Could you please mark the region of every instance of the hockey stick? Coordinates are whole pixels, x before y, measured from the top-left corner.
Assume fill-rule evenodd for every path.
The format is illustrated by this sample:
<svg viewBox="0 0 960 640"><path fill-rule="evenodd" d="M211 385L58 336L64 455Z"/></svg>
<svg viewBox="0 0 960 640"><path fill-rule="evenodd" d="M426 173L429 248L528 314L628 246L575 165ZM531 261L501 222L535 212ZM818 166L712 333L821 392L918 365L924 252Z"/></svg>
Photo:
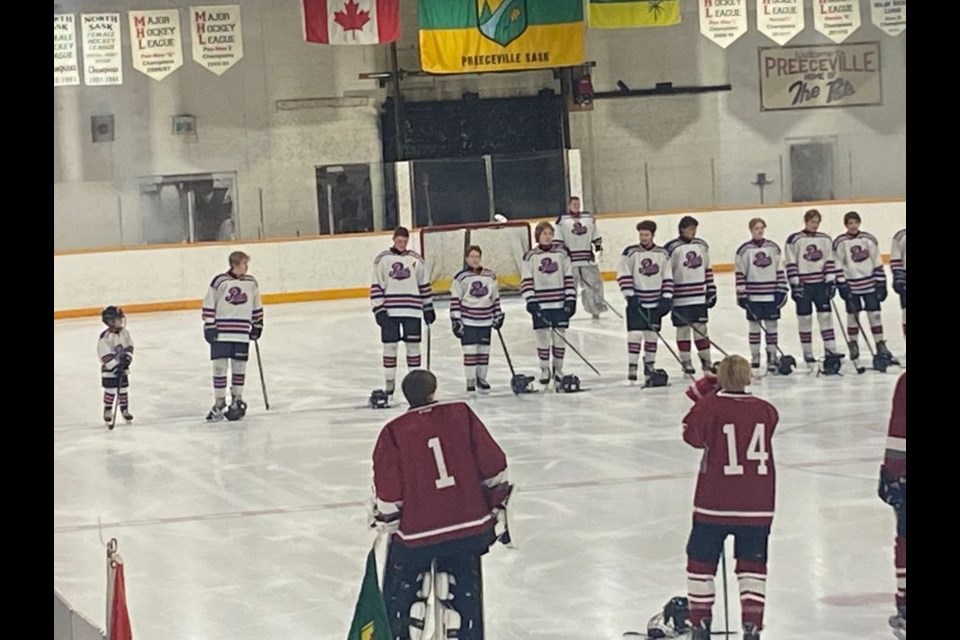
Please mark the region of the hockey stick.
<svg viewBox="0 0 960 640"><path fill-rule="evenodd" d="M849 339L849 333L834 300L831 300L831 305L837 317L839 326L846 336L846 342L848 349L849 354L853 353L852 343ZM859 359L850 358L853 363L854 367L857 374L862 374L866 371L865 367L860 366L858 361ZM857 346L857 351L859 355L859 349Z"/></svg>
<svg viewBox="0 0 960 640"><path fill-rule="evenodd" d="M565 337L563 334L558 331L555 327L551 326L551 331L561 339L585 364L593 370L593 372L602 377L602 375Z"/></svg>
<svg viewBox="0 0 960 640"><path fill-rule="evenodd" d="M724 611L724 617L725 627L724 634L728 637L731 635L729 623L729 605L727 579L727 566L725 549L726 545L724 540L724 546L721 550L721 557L723 576Z"/></svg>
<svg viewBox="0 0 960 640"><path fill-rule="evenodd" d="M796 366L796 360L793 356L789 356L785 354L778 344L774 345L781 358L781 363L778 368L778 372L782 375L789 375ZM752 307L748 299L745 299L746 308L753 317L760 328L765 337L769 338L769 332L756 312Z"/></svg>
<svg viewBox="0 0 960 640"><path fill-rule="evenodd" d="M528 386L534 379L533 377L517 374L515 370L507 347L505 341L499 328L495 328L511 373L511 389L516 396L526 392Z"/></svg>
<svg viewBox="0 0 960 640"><path fill-rule="evenodd" d="M426 368L429 372L431 368L431 344L432 346L430 324L426 324L425 327L427 348L426 361Z"/></svg>
<svg viewBox="0 0 960 640"><path fill-rule="evenodd" d="M499 328L496 328L495 330L497 334L510 370L512 376L516 377L516 373L504 339L501 332Z"/></svg>
<svg viewBox="0 0 960 640"><path fill-rule="evenodd" d="M268 398L266 385L258 340L254 340L255 350L257 361L263 396L266 411L270 409L270 406Z"/></svg>
<svg viewBox="0 0 960 640"><path fill-rule="evenodd" d="M654 331L658 338L664 345L671 354L680 365L682 370L684 369L683 363L679 356L664 337L661 334L659 330L654 330ZM649 327L653 327L654 325L651 321L651 317L646 314L641 306L639 309L640 314ZM692 380L695 380L694 375L684 372L684 375L688 377Z"/></svg>
<svg viewBox="0 0 960 640"><path fill-rule="evenodd" d="M728 358L729 354L718 345L707 335L703 333L696 328L695 323L688 322L682 317L675 315L675 310L671 310L671 318L678 318L684 323L683 326L690 327L694 333L695 333L700 337L705 339L724 356Z"/></svg>
<svg viewBox="0 0 960 640"><path fill-rule="evenodd" d="M120 403L120 398L121 388L124 372L125 374L125 367L118 366L116 374L117 385L116 390L115 403L113 407L111 422L108 426L108 430L112 431L115 428L118 410Z"/></svg>

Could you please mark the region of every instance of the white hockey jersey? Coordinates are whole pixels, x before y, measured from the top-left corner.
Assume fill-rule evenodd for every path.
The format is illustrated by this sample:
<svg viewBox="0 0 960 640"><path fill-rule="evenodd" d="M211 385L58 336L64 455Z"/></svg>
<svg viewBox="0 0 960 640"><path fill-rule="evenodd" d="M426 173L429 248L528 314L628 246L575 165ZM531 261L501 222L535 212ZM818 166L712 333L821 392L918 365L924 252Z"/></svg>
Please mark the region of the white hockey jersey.
<svg viewBox="0 0 960 640"><path fill-rule="evenodd" d="M886 286L886 279L882 264L878 241L873 235L866 232L861 231L854 235L847 233L842 234L834 240L833 247L836 263L836 279L838 283L848 282L852 292L857 295L862 295L874 292L877 286Z"/></svg>
<svg viewBox="0 0 960 640"><path fill-rule="evenodd" d="M639 298L642 307L650 309L657 308L660 298L673 298L674 286L671 260L665 249L654 244L647 248L637 244L626 247L622 253L617 280L622 293L627 300L635 296Z"/></svg>
<svg viewBox="0 0 960 640"><path fill-rule="evenodd" d="M238 277L228 272L216 276L212 281L203 301L202 317L205 324L216 326L218 342L228 342L249 343L250 333L253 325L263 326L263 310L260 291L257 281L249 274Z"/></svg>
<svg viewBox="0 0 960 640"><path fill-rule="evenodd" d="M592 214L588 212L581 212L578 217L568 213L561 215L556 222L556 241L560 242L568 249L573 266L594 263L594 250L602 243L602 238L599 233L596 221Z"/></svg>
<svg viewBox="0 0 960 640"><path fill-rule="evenodd" d="M902 229L896 233L893 238L890 256L890 265L895 280L900 276L906 278L906 229Z"/></svg>
<svg viewBox="0 0 960 640"><path fill-rule="evenodd" d="M465 268L454 277L451 286L450 313L451 320L459 320L464 326L483 327L492 327L494 317L502 314L500 299L496 275L493 271L483 268L476 270Z"/></svg>
<svg viewBox="0 0 960 640"><path fill-rule="evenodd" d="M128 354L132 358L134 350L134 344L128 331L124 328L119 333L106 329L100 334L97 346L97 351L100 362L102 379L115 379L117 367L123 359L124 354Z"/></svg>
<svg viewBox="0 0 960 640"><path fill-rule="evenodd" d="M423 258L416 252L409 250L398 252L392 248L378 254L374 261L373 277L370 292L373 313L384 307L390 317L421 317L424 310L433 309L429 270Z"/></svg>
<svg viewBox="0 0 960 640"><path fill-rule="evenodd" d="M554 245L547 249L536 246L525 254L522 269L521 294L525 301L536 301L542 309L561 309L566 301L576 301L576 292L571 260L565 248Z"/></svg>
<svg viewBox="0 0 960 640"><path fill-rule="evenodd" d="M775 302L774 294L778 292L787 295L787 279L781 263L781 250L776 243L766 239L758 242L752 240L743 244L738 248L735 259L735 274L737 294L745 293L750 302Z"/></svg>
<svg viewBox="0 0 960 640"><path fill-rule="evenodd" d="M791 234L787 239L784 250L788 283L793 287L803 284L831 283L835 280L835 269L832 239L826 234L818 231L811 233L804 230Z"/></svg>
<svg viewBox="0 0 960 640"><path fill-rule="evenodd" d="M716 287L707 243L699 238L688 241L682 238L672 240L664 247L670 257L674 284L674 306L704 305L709 294L715 294Z"/></svg>

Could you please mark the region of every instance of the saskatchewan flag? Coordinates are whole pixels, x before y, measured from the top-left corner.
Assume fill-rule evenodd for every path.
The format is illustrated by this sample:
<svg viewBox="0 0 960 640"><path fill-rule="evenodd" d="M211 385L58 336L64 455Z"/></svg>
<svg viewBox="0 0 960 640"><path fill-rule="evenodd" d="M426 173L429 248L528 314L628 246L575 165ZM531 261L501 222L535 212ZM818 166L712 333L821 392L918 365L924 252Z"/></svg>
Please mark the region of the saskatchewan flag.
<svg viewBox="0 0 960 640"><path fill-rule="evenodd" d="M681 20L680 0L590 0L590 26L597 28L624 28L669 26L679 24Z"/></svg>
<svg viewBox="0 0 960 640"><path fill-rule="evenodd" d="M347 640L391 640L389 620L378 579L375 549L371 549L368 555L365 573Z"/></svg>
<svg viewBox="0 0 960 640"><path fill-rule="evenodd" d="M585 26L582 0L419 0L419 39L422 70L433 73L470 73L558 67L582 64L585 60Z"/></svg>

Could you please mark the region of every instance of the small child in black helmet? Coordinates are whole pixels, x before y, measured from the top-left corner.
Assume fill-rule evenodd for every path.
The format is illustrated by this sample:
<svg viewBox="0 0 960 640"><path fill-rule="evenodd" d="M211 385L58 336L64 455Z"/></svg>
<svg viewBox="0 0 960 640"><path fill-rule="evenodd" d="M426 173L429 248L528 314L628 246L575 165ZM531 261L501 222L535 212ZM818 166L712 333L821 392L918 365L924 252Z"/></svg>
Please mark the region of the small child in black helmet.
<svg viewBox="0 0 960 640"><path fill-rule="evenodd" d="M119 306L108 306L101 312L101 318L107 328L100 334L97 349L101 367L102 385L104 389L103 403L104 407L103 416L105 423L109 426L113 424L114 401L116 400L123 418L128 422L134 420L128 409L128 395L127 391L129 383L128 372L133 359L134 344L130 335L126 328L126 316Z"/></svg>

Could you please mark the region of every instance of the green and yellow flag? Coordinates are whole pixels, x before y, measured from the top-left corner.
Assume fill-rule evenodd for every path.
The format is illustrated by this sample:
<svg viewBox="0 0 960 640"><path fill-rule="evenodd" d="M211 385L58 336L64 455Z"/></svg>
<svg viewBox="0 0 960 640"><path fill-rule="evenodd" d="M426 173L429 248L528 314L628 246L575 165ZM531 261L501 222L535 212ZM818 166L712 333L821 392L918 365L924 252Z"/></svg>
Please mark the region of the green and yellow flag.
<svg viewBox="0 0 960 640"><path fill-rule="evenodd" d="M578 65L585 61L585 27L582 0L419 0L421 68L425 71L435 73L462 73L518 70Z"/></svg>
<svg viewBox="0 0 960 640"><path fill-rule="evenodd" d="M368 555L365 573L347 640L389 640L393 637L391 633L388 616L379 583L375 552L372 548Z"/></svg>
<svg viewBox="0 0 960 640"><path fill-rule="evenodd" d="M597 28L626 28L668 26L679 24L681 20L680 0L590 0L590 26Z"/></svg>

